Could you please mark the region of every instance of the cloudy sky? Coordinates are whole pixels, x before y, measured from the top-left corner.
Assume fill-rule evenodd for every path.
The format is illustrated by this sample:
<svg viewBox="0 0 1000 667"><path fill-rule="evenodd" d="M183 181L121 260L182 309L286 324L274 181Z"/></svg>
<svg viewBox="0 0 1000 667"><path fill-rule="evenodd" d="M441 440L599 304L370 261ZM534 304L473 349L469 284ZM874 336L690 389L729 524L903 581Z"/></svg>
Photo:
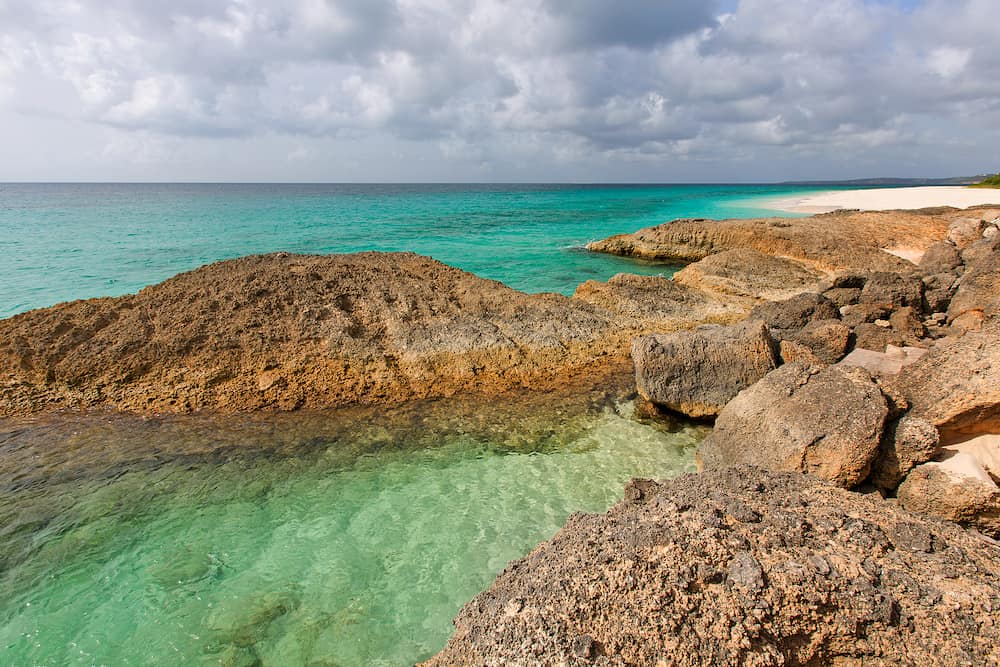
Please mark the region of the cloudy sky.
<svg viewBox="0 0 1000 667"><path fill-rule="evenodd" d="M964 175L1000 170L1000 51L995 0L202 0L0 0L0 180L445 181L765 181L789 179Z"/></svg>

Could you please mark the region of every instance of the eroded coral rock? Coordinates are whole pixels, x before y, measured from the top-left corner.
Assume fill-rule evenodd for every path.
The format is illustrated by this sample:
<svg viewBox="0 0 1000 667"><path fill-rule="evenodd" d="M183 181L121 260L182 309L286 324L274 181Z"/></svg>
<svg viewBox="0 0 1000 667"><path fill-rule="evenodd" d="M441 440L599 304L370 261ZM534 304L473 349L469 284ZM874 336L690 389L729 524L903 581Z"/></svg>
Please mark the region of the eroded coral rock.
<svg viewBox="0 0 1000 667"><path fill-rule="evenodd" d="M734 468L665 482L633 481L626 490L625 500L603 515L572 515L564 529L525 558L509 564L489 589L467 604L456 619L454 637L428 665L576 664L625 665L777 666L782 665L983 665L1000 663L1000 625L995 621L1000 602L1000 553L954 525L914 515L873 495L862 496L802 475L771 473L751 468Z"/></svg>

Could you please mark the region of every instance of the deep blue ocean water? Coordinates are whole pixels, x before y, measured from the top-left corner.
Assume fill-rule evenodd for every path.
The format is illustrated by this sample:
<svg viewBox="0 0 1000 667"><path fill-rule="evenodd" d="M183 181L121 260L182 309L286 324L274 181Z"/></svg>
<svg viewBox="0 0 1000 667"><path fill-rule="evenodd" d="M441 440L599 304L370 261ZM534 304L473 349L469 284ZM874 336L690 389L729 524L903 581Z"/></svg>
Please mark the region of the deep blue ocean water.
<svg viewBox="0 0 1000 667"><path fill-rule="evenodd" d="M759 208L765 198L799 195L817 188L734 185L371 185L166 184L0 184L0 318L67 300L126 294L206 263L251 254L281 251L324 254L373 250L417 252L524 291L572 293L586 279L604 280L621 271L659 274L670 269L582 251L585 242L682 217L726 218L776 214Z"/></svg>

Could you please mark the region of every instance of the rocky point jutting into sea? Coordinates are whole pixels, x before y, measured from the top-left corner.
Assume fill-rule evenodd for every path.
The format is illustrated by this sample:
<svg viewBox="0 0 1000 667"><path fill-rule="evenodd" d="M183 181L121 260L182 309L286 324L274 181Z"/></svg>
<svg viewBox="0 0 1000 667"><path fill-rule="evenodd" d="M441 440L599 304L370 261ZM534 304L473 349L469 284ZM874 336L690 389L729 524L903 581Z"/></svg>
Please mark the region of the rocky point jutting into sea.
<svg viewBox="0 0 1000 667"><path fill-rule="evenodd" d="M1000 208L872 212L841 211L802 219L684 220L591 244L591 250L662 261L691 262L671 279L625 275L581 284L572 298L549 294L530 296L417 255L370 253L337 256L263 255L212 264L127 296L61 304L0 320L0 417L16 421L56 414L69 421L81 414L241 413L388 405L438 397L588 392L634 379L644 417L715 419L713 432L698 448L703 473L662 483L633 481L620 504L604 515L577 515L552 539L503 571L491 589L468 603L456 621L456 634L432 664L988 664L1000 661L1000 521Z"/></svg>

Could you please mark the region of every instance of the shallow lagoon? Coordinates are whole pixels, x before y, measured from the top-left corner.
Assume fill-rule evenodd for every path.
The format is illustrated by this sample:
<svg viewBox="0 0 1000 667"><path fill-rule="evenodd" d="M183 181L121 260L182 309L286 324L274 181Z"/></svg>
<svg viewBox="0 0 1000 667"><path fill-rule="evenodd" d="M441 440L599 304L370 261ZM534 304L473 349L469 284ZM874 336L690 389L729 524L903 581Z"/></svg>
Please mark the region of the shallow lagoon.
<svg viewBox="0 0 1000 667"><path fill-rule="evenodd" d="M0 434L4 464L0 472L2 578L0 584L0 663L15 664L286 664L403 665L431 655L445 643L458 608L487 585L504 566L556 532L572 511L602 511L619 499L629 477L669 477L693 469L693 451L706 429L686 424L654 427L633 420L630 405L597 394L581 398L539 397L480 404L455 400L413 404L392 410L222 418L142 419L119 417L9 423Z"/></svg>

